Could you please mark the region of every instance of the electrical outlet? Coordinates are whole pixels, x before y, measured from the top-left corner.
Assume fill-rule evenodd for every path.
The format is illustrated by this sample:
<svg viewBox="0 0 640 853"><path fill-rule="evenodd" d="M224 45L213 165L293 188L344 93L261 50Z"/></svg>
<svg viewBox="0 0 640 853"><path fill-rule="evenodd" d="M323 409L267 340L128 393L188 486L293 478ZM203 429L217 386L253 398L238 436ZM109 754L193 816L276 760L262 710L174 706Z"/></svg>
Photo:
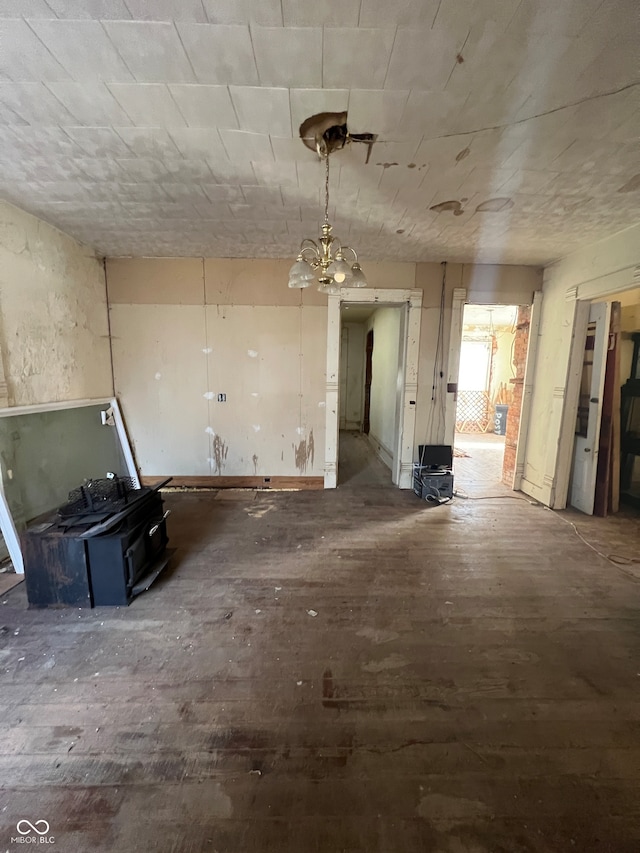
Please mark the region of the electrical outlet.
<svg viewBox="0 0 640 853"><path fill-rule="evenodd" d="M219 393L217 396L218 403L219 402L226 402L226 393Z"/></svg>

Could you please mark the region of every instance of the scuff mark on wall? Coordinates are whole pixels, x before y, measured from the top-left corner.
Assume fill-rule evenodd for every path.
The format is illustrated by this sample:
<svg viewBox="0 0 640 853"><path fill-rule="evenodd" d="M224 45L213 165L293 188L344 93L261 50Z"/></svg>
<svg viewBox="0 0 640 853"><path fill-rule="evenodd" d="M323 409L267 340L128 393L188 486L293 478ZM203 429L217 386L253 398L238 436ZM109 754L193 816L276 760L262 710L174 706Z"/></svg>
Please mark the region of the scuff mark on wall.
<svg viewBox="0 0 640 853"><path fill-rule="evenodd" d="M296 466L300 474L305 473L309 464L313 467L315 455L315 450L313 430L311 431L308 439L304 439L299 442L298 446L292 445L294 452Z"/></svg>
<svg viewBox="0 0 640 853"><path fill-rule="evenodd" d="M254 468L254 475L258 475L257 474L258 456L255 454L253 454L252 460Z"/></svg>
<svg viewBox="0 0 640 853"><path fill-rule="evenodd" d="M228 447L221 437L218 435L214 435L212 446L213 457L215 461L215 469L218 474L221 474L228 454Z"/></svg>

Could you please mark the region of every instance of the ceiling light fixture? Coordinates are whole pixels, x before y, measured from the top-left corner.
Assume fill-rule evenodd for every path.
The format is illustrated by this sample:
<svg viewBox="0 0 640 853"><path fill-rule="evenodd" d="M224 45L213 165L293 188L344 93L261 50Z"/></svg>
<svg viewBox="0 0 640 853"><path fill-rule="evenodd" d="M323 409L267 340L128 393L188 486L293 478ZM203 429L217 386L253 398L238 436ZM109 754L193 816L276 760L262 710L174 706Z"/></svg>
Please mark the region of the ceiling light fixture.
<svg viewBox="0 0 640 853"><path fill-rule="evenodd" d="M358 258L354 249L348 246L343 246L337 237L332 236L332 227L328 218L329 200L329 151L324 156L326 166L324 222L322 228L322 233L317 242L310 238L304 238L301 243L298 256L289 273L289 288L307 288L317 280L319 292L334 295L340 294L342 287L367 287L367 281L358 262ZM345 259L345 253L351 253L354 259L349 262Z"/></svg>

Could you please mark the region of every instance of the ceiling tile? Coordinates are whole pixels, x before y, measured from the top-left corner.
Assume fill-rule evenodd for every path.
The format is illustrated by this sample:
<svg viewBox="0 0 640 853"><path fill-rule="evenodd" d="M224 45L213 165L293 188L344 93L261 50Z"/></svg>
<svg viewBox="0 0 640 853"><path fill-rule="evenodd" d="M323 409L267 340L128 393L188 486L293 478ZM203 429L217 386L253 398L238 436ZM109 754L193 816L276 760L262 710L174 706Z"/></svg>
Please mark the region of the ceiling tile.
<svg viewBox="0 0 640 853"><path fill-rule="evenodd" d="M226 158L219 157L213 158L207 160L210 168L213 181L222 185L238 185L242 184L251 185L256 183L256 179L252 164L248 158L233 160Z"/></svg>
<svg viewBox="0 0 640 853"><path fill-rule="evenodd" d="M0 20L0 72L0 76L3 80L26 81L61 81L70 79L70 75L54 57L24 20Z"/></svg>
<svg viewBox="0 0 640 853"><path fill-rule="evenodd" d="M75 141L90 158L124 158L132 156L132 152L122 139L112 128L100 127L65 127L65 131L69 137Z"/></svg>
<svg viewBox="0 0 640 853"><path fill-rule="evenodd" d="M212 174L207 162L203 159L192 158L190 159L177 159L165 160L164 164L167 172L167 177L163 180L174 182L191 181L195 182L208 181L212 180Z"/></svg>
<svg viewBox="0 0 640 853"><path fill-rule="evenodd" d="M398 0L392 3L387 0L362 0L359 21L359 26L368 27L414 25L431 27L433 23L441 0Z"/></svg>
<svg viewBox="0 0 640 853"><path fill-rule="evenodd" d="M270 160L274 159L269 137L265 134L247 132L239 130L220 129L220 134L229 159L233 161L242 161L246 162Z"/></svg>
<svg viewBox="0 0 640 853"><path fill-rule="evenodd" d="M384 84L394 39L394 29L352 29L335 27L326 29L324 33L323 52L323 85L328 88L336 87L363 88L382 88Z"/></svg>
<svg viewBox="0 0 640 853"><path fill-rule="evenodd" d="M131 17L124 0L47 0L48 4L58 18L77 19L89 19L103 20L112 19L125 20ZM24 13L25 18L30 16Z"/></svg>
<svg viewBox="0 0 640 853"><path fill-rule="evenodd" d="M104 27L117 50L136 80L140 82L195 82L195 77L173 22L110 21L104 23Z"/></svg>
<svg viewBox="0 0 640 853"><path fill-rule="evenodd" d="M208 17L209 22L217 24L238 24L255 23L266 26L283 26L281 0L260 0L259 4L251 0L203 0L203 4Z"/></svg>
<svg viewBox="0 0 640 853"><path fill-rule="evenodd" d="M149 128L127 127L116 129L117 133L136 156L141 157L148 157L161 159L181 156L178 148L165 129L161 128Z"/></svg>
<svg viewBox="0 0 640 853"><path fill-rule="evenodd" d="M298 182L298 172L295 163L280 163L259 161L254 157L253 168L257 183L267 186L285 187L286 186L297 186Z"/></svg>
<svg viewBox="0 0 640 853"><path fill-rule="evenodd" d="M165 193L174 201L183 201L205 203L207 202L207 198L203 190L199 185L191 183L183 183L175 181L173 182L163 182L162 187Z"/></svg>
<svg viewBox="0 0 640 853"><path fill-rule="evenodd" d="M290 87L294 79L297 87L322 87L322 28L292 28L252 26L251 33L260 83L266 86L283 86Z"/></svg>
<svg viewBox="0 0 640 853"><path fill-rule="evenodd" d="M121 167L124 174L123 182L140 182L144 183L160 181L164 179L166 172L164 166L159 160L148 158L126 158L114 161Z"/></svg>
<svg viewBox="0 0 640 853"><path fill-rule="evenodd" d="M306 0L282 0L282 10L285 27L304 26L319 27L326 26L357 27L360 9L360 0L324 0L320 2L311 3Z"/></svg>
<svg viewBox="0 0 640 853"><path fill-rule="evenodd" d="M73 117L53 94L41 83L32 82L24 83L0 82L0 103L30 124L49 125L61 125L73 123Z"/></svg>
<svg viewBox="0 0 640 853"><path fill-rule="evenodd" d="M183 85L169 85L169 89L181 113L185 119L189 127L215 127L238 128L238 122L227 86L219 86L196 84L191 85L187 84Z"/></svg>
<svg viewBox="0 0 640 853"><path fill-rule="evenodd" d="M95 82L80 83L72 82L47 83L47 87L63 105L74 118L76 123L94 127L114 125L119 126L127 126L131 124L131 120L119 105L111 93L103 83Z"/></svg>
<svg viewBox="0 0 640 853"><path fill-rule="evenodd" d="M202 188L211 202L240 202L244 199L240 186L234 186L215 184L203 184Z"/></svg>
<svg viewBox="0 0 640 853"><path fill-rule="evenodd" d="M369 132L384 136L389 139L398 139L397 132L409 93L408 91L352 90L349 98L348 125L351 133L364 133Z"/></svg>
<svg viewBox="0 0 640 853"><path fill-rule="evenodd" d="M25 125L29 123L26 120L20 116L9 107L3 103L0 94L0 124L5 125Z"/></svg>
<svg viewBox="0 0 640 853"><path fill-rule="evenodd" d="M282 205L283 203L281 192L279 187L275 186L242 186L242 191L246 204Z"/></svg>
<svg viewBox="0 0 640 853"><path fill-rule="evenodd" d="M0 18L33 18L37 17L50 18L54 17L51 7L43 0L3 0L0 4Z"/></svg>
<svg viewBox="0 0 640 853"><path fill-rule="evenodd" d="M178 23L178 28L182 41L197 77L197 81L201 83L248 85L255 85L259 83L248 26L235 26L204 24Z"/></svg>
<svg viewBox="0 0 640 853"><path fill-rule="evenodd" d="M181 153L186 159L203 160L210 157L213 161L221 158L226 159L226 153L218 132L215 128L190 128L171 128L169 132L173 140Z"/></svg>
<svg viewBox="0 0 640 853"><path fill-rule="evenodd" d="M137 20L170 21L183 21L205 23L207 20L201 0L150 0L125 0L133 18Z"/></svg>
<svg viewBox="0 0 640 853"><path fill-rule="evenodd" d="M103 158L78 158L77 162L84 172L86 179L103 182L106 181L116 181L124 179L124 172L116 160Z"/></svg>
<svg viewBox="0 0 640 853"><path fill-rule="evenodd" d="M290 137L279 137L271 135L272 146L275 158L277 162L297 161L305 162L309 162L317 159L317 154L306 147L298 136L294 138Z"/></svg>
<svg viewBox="0 0 640 853"><path fill-rule="evenodd" d="M290 96L293 136L297 137L299 133L299 127L310 116L323 112L341 112L347 110L349 103L349 91L342 89L297 89L290 89Z"/></svg>
<svg viewBox="0 0 640 853"><path fill-rule="evenodd" d="M34 157L39 155L43 157L60 155L70 157L82 155L82 151L75 141L69 138L61 128L57 127L43 128L45 127L20 126L12 128L12 135L18 142L20 149L23 153L30 152Z"/></svg>
<svg viewBox="0 0 640 853"><path fill-rule="evenodd" d="M109 88L113 95L130 118L134 125L140 127L180 127L186 124L167 87L161 84L111 84Z"/></svg>
<svg viewBox="0 0 640 853"><path fill-rule="evenodd" d="M51 53L74 79L83 82L87 80L129 81L133 78L99 22L86 20L81 21L49 20L33 19L30 25Z"/></svg>
<svg viewBox="0 0 640 853"><path fill-rule="evenodd" d="M411 90L400 123L400 128L403 133L416 133L420 132L427 137L441 135L450 132L459 115L467 96L460 97L447 91L439 91L435 92L418 90Z"/></svg>
<svg viewBox="0 0 640 853"><path fill-rule="evenodd" d="M288 89L282 88L240 87L229 86L231 97L238 119L240 129L256 133L274 134L284 136L291 132L291 120Z"/></svg>
<svg viewBox="0 0 640 853"><path fill-rule="evenodd" d="M433 91L444 89L457 63L457 59L463 47L467 34L457 36L439 28L430 30L409 28L399 28L396 35L385 83L386 89L420 89Z"/></svg>

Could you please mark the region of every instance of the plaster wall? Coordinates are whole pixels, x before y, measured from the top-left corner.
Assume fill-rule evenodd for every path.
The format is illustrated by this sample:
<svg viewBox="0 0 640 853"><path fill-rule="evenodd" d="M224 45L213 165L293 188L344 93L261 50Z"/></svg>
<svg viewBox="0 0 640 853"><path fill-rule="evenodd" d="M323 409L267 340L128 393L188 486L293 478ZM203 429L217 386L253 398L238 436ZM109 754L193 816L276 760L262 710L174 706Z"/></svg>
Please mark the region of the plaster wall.
<svg viewBox="0 0 640 853"><path fill-rule="evenodd" d="M116 391L123 408L142 475L217 476L323 476L325 416L326 307L318 303L319 295L286 288L286 278L290 262L216 259L119 259L107 261Z"/></svg>
<svg viewBox="0 0 640 853"><path fill-rule="evenodd" d="M572 425L575 420L575 402L567 393L571 368L570 355L580 300L588 301L634 287L633 272L640 259L640 225L575 253L544 269L543 297L536 363L534 367L530 422L525 455L522 490L553 508L563 508L566 504L570 458L573 450Z"/></svg>
<svg viewBox="0 0 640 853"><path fill-rule="evenodd" d="M285 285L292 260L205 259L197 258L107 259L107 278L110 307L115 383L142 475L323 476L325 429L327 299L314 288L291 290ZM447 273L440 353L443 377L437 376L433 392L433 369L439 327L442 265L387 262L367 263L365 271L371 288L424 289L421 335L416 443L442 443L444 434L444 407L452 290L467 281L475 302L513 304L528 303L541 278L538 269L522 267L466 267L450 264ZM226 403L217 402L217 394L227 393Z"/></svg>
<svg viewBox="0 0 640 853"><path fill-rule="evenodd" d="M26 405L107 396L113 394L104 268L94 253L57 229L5 202L0 204L0 405Z"/></svg>

